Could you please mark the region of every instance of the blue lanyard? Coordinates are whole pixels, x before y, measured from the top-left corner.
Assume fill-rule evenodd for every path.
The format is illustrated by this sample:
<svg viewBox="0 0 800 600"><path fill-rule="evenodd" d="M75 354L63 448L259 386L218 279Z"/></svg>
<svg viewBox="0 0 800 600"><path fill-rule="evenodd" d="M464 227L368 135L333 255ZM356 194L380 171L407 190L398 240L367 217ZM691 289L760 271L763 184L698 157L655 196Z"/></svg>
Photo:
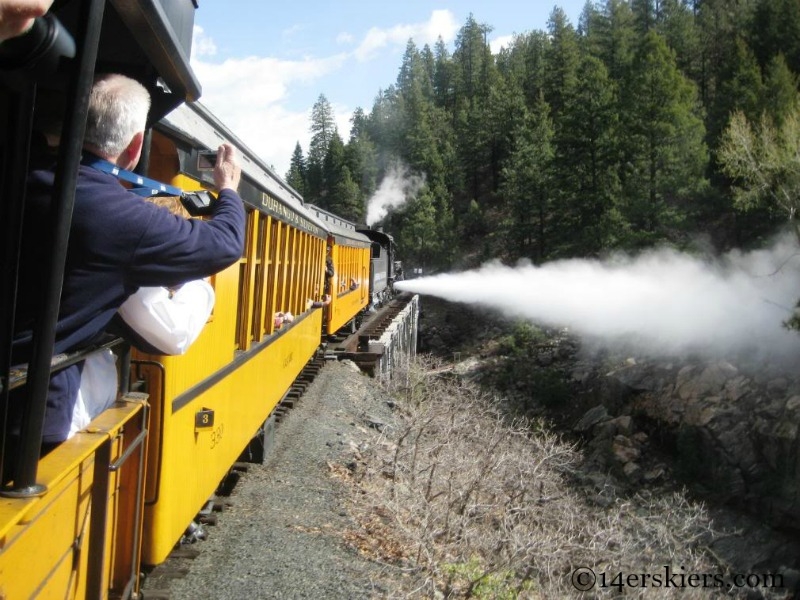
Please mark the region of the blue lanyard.
<svg viewBox="0 0 800 600"><path fill-rule="evenodd" d="M132 184L134 187L128 190L142 197L163 196L176 196L181 197L185 194L182 189L147 178L135 173L121 168L106 160L90 155L84 155L82 162L85 165L105 173L111 174L121 180Z"/></svg>

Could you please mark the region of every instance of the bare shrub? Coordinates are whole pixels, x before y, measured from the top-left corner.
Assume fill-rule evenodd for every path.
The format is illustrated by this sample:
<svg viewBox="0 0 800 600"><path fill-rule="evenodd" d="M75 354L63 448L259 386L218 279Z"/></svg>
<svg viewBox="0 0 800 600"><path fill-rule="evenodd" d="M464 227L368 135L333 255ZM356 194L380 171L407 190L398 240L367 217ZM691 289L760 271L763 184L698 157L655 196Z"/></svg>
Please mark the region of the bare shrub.
<svg viewBox="0 0 800 600"><path fill-rule="evenodd" d="M687 585L689 574L710 574L707 584L723 569L702 552L701 537L711 535L709 519L702 506L692 503L680 494L657 498L644 492L628 497L616 496L607 507L589 502L584 492L569 483L569 474L580 463L580 454L541 423L510 420L504 415L499 400L451 374L443 366L424 361L386 383L400 410L397 425L385 430L371 451L362 455L363 465L353 484L358 486L354 508L363 530L351 533L350 540L363 552L391 564L402 574L391 597L498 598L549 598L582 597L572 582L578 568L590 569L599 579L585 597L643 597L656 592L661 597L702 598L732 596L720 588ZM584 572L577 584L588 581Z"/></svg>

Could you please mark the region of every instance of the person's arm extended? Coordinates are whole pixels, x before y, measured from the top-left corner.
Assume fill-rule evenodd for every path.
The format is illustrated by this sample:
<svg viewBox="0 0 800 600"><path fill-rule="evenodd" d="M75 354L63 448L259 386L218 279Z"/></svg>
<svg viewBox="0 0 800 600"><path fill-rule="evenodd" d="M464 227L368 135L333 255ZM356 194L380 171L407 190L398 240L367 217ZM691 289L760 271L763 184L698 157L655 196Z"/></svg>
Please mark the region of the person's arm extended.
<svg viewBox="0 0 800 600"><path fill-rule="evenodd" d="M225 143L219 146L213 177L220 195L213 204L210 219L201 221L196 219L188 220L170 215L159 209L150 216L151 220L136 252L134 267L130 275L130 281L133 285L144 286L171 285L208 276L228 267L241 257L244 244L244 211L242 201L236 190L240 182L241 171L234 149L230 144Z"/></svg>
<svg viewBox="0 0 800 600"><path fill-rule="evenodd" d="M241 257L244 244L244 210L242 201L236 192L230 189L224 189L212 206L212 212L208 220L188 219L173 215L160 207L148 206L150 220L137 248L128 277L129 283L136 286L170 286L190 280L209 276L231 265Z"/></svg>

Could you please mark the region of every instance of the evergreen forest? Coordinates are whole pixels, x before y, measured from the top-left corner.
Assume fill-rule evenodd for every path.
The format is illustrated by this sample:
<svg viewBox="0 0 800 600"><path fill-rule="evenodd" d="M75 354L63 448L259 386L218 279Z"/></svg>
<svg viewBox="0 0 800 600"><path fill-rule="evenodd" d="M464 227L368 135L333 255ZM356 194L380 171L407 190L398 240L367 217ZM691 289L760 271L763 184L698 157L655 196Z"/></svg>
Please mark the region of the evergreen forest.
<svg viewBox="0 0 800 600"><path fill-rule="evenodd" d="M394 236L405 264L430 270L471 266L493 257L510 263L525 257L536 264L556 259L600 256L614 250L633 252L660 243L691 251L700 242L720 250L755 246L795 219L800 202L800 2L796 0L609 0L586 3L577 24L570 23L559 7L552 9L546 28L517 34L510 45L493 55L488 42L492 27L470 16L459 31L451 52L441 39L431 48L408 41L395 84L378 92L369 113L359 107L353 114L349 134L336 129L330 104L322 94L311 111L311 142L306 153L298 142L285 179L311 203L363 224L368 200L391 170L412 174L422 182L404 204L388 213L381 225Z"/></svg>

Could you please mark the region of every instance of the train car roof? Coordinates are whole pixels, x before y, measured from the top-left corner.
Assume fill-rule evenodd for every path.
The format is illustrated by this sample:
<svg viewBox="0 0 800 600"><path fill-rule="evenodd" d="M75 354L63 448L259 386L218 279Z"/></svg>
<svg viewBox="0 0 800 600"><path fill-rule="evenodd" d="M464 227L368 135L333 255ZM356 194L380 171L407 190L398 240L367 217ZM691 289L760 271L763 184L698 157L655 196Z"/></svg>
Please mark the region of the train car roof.
<svg viewBox="0 0 800 600"><path fill-rule="evenodd" d="M326 210L311 204L306 204L306 208L316 217L334 238L337 244L348 245L354 245L364 247L370 246L370 242L369 238L358 232L355 224Z"/></svg>
<svg viewBox="0 0 800 600"><path fill-rule="evenodd" d="M253 206L277 216L323 238L327 229L314 214L307 210L299 193L286 183L253 151L201 103L195 102L180 106L164 117L156 127L171 132L184 140L193 148L201 147L214 150L225 140L237 148L243 175L258 191L257 198L243 189L239 189L243 199Z"/></svg>
<svg viewBox="0 0 800 600"><path fill-rule="evenodd" d="M367 237L372 241L380 243L384 245L393 243L393 237L380 229L361 228L357 228L357 231Z"/></svg>
<svg viewBox="0 0 800 600"><path fill-rule="evenodd" d="M201 95L201 86L190 66L189 61L194 21L194 10L198 7L197 0L110 0L133 39L137 41L142 53L164 81L167 90L160 88L158 96L154 98L155 117L159 118L178 103L196 101ZM117 47L121 46L123 56L130 56L130 49L124 46L124 37L117 41ZM163 96L171 96L170 102Z"/></svg>
<svg viewBox="0 0 800 600"><path fill-rule="evenodd" d="M109 0L104 9L95 69L96 73L114 72L124 74L140 81L149 90L152 100L150 118L153 123L182 102L197 100L201 94L201 86L189 64L196 0ZM81 2L74 0L55 0L49 12L59 21L68 34L76 40L82 25ZM62 93L68 88L70 75L64 69L41 80L39 88ZM16 72L10 71L10 77Z"/></svg>

